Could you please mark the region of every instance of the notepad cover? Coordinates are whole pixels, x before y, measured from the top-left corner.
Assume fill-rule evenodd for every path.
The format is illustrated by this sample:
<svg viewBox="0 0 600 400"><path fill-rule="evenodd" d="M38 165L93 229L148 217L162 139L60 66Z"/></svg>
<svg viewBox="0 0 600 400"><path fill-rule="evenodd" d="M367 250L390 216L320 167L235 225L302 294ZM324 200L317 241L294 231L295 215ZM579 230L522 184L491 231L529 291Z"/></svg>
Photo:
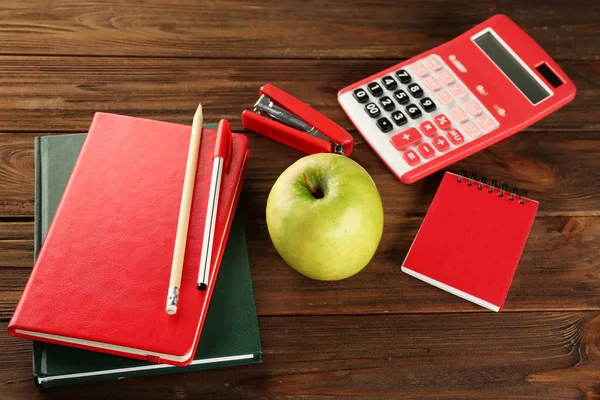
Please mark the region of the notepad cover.
<svg viewBox="0 0 600 400"><path fill-rule="evenodd" d="M494 311L499 311L503 306L538 208L538 202L524 198L521 205L521 195L510 201L510 193L504 192L501 197L499 188L494 188L489 192L490 187L454 174L446 172L409 252L402 266L403 271L428 283Z"/></svg>

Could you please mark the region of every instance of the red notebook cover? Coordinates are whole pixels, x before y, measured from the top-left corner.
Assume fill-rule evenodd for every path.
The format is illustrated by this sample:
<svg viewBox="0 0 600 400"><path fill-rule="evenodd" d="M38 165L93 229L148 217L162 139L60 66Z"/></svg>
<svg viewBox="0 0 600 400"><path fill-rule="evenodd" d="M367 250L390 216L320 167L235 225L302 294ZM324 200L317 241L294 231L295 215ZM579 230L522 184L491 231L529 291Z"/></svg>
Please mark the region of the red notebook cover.
<svg viewBox="0 0 600 400"><path fill-rule="evenodd" d="M493 311L499 311L504 303L538 208L538 202L465 177L446 172L419 231L402 266L404 272L435 286Z"/></svg>
<svg viewBox="0 0 600 400"><path fill-rule="evenodd" d="M196 288L216 136L215 130L203 129L183 270L177 315L167 315L165 308L180 204L191 130L188 126L103 113L97 113L17 308L8 328L11 335L174 365L187 365L193 359L244 177L249 156L246 136L234 134L232 156L228 171L223 173L215 232L212 266L207 292Z"/></svg>

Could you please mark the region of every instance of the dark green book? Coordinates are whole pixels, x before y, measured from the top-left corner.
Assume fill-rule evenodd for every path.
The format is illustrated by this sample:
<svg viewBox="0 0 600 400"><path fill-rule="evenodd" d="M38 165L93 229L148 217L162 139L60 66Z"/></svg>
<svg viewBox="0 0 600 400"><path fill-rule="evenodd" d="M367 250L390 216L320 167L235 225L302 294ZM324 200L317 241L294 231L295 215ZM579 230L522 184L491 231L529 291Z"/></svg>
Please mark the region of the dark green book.
<svg viewBox="0 0 600 400"><path fill-rule="evenodd" d="M33 373L36 385L44 387L54 387L74 384L189 371L261 362L261 349L257 317L254 298L241 208L237 209L231 229L217 280L195 357L190 366L177 367L138 360L42 342L34 342L33 353ZM36 137L35 145L35 254L37 254L63 192L85 138L84 134Z"/></svg>

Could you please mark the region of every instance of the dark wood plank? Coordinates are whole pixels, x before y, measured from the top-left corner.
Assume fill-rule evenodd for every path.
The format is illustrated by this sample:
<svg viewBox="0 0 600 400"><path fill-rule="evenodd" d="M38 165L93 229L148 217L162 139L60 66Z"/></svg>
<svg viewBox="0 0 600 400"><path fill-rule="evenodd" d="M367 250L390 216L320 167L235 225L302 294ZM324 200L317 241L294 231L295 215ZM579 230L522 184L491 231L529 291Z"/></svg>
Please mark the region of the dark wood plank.
<svg viewBox="0 0 600 400"><path fill-rule="evenodd" d="M4 93L0 100L0 132L81 132L87 130L94 112L103 111L188 124L200 99L205 107L205 120L216 122L221 118L229 118L234 129L241 129L241 111L251 108L257 99L259 87L268 82L278 85L314 107L347 129L353 129L337 102L337 92L344 87L394 64L399 60L225 60L70 57L44 57L0 56L0 83ZM555 130L576 129L597 130L600 126L600 114L592 111L600 109L600 62L561 62L568 75L573 79L579 90L576 100L533 126L531 130Z"/></svg>
<svg viewBox="0 0 600 400"><path fill-rule="evenodd" d="M540 215L600 215L600 188L597 184L600 179L600 167L597 155L600 150L600 134L595 131L567 131L563 132L523 132L453 165L450 169L457 171L464 169L477 172L521 188L528 188L530 197L540 201ZM0 217L15 216L33 217L33 142L34 134L0 134L0 192ZM381 194L388 218L398 218L405 216L424 215L439 184L442 174L437 173L412 185L404 185L397 180L362 139L355 133L356 147L351 157L365 167L375 180ZM270 189L281 172L304 154L252 133L248 133L249 145L252 156L245 184L248 200L251 204L251 211L263 212Z"/></svg>
<svg viewBox="0 0 600 400"><path fill-rule="evenodd" d="M289 268L279 256L272 245L263 218L257 215L257 208L247 201L247 195L244 199L247 217L246 225L249 251L258 313L262 316L282 315L420 313L469 312L486 312L484 309L421 282L401 272L400 267L422 221L420 217L407 218L387 213L384 234L379 249L371 263L358 275L339 282L324 282L310 281ZM553 218L538 218L535 222L506 302L505 312L545 310L600 310L600 217L557 217ZM15 241L0 241L0 321L11 317L31 270L33 255L32 239ZM31 222L27 228L20 229L31 231Z"/></svg>
<svg viewBox="0 0 600 400"><path fill-rule="evenodd" d="M600 14L597 4L592 1L537 0L524 2L473 0L468 2L450 1L442 7L434 0L423 0L416 3L387 0L374 4L368 1L316 0L307 5L302 2L221 1L217 2L180 1L158 0L143 2L102 1L96 2L71 0L61 3L61 7L48 8L46 1L37 0L25 2L7 2L0 12L0 38L3 54L116 55L199 57L268 58L408 58L448 41L496 13L505 13L526 30L555 59L597 59L600 42L596 29Z"/></svg>
<svg viewBox="0 0 600 400"><path fill-rule="evenodd" d="M31 381L30 341L0 335L0 388L4 399L57 399L78 397L84 394L86 399L124 399L128 398L167 399L197 398L210 399L281 399L285 398L330 399L336 396L385 399L406 398L433 399L594 399L600 397L600 372L598 338L600 334L600 318L598 312L558 313L450 314L427 317L421 315L308 317L272 317L260 319L264 364L149 378L140 378L106 383L38 391ZM0 324L0 329L5 330L7 324Z"/></svg>

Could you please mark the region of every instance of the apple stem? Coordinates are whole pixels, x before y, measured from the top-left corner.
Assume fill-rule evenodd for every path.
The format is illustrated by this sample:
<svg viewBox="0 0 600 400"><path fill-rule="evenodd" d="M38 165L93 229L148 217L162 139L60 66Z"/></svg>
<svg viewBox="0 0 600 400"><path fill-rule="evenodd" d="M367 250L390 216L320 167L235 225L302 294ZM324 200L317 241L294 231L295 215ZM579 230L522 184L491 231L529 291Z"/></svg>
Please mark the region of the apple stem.
<svg viewBox="0 0 600 400"><path fill-rule="evenodd" d="M314 186L309 183L308 178L306 173L303 173L303 176L304 182L306 186L314 197L319 199L324 197L323 191L321 189Z"/></svg>

